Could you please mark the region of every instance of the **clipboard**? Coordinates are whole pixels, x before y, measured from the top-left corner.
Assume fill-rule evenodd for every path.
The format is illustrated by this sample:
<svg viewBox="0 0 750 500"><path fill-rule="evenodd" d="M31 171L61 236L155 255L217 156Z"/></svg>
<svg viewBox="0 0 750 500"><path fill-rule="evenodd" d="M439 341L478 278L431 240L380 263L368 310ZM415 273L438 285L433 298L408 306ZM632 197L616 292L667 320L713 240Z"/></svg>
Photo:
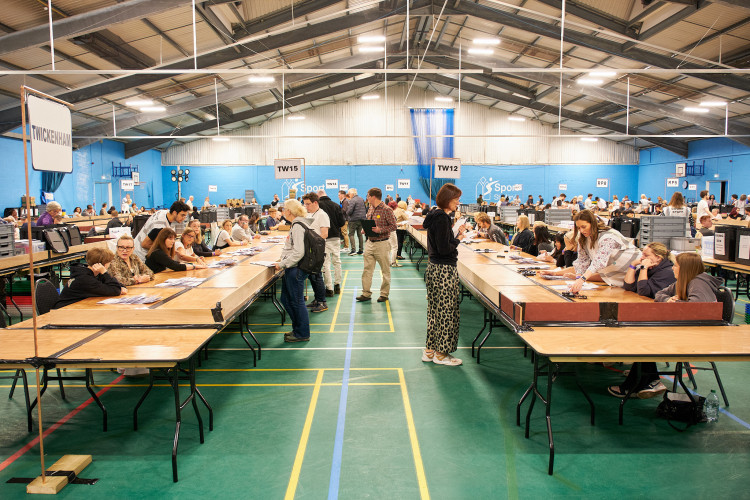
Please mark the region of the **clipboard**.
<svg viewBox="0 0 750 500"><path fill-rule="evenodd" d="M369 238L377 238L383 235L376 233L372 230L376 225L376 220L366 219L361 221L362 225L365 235Z"/></svg>

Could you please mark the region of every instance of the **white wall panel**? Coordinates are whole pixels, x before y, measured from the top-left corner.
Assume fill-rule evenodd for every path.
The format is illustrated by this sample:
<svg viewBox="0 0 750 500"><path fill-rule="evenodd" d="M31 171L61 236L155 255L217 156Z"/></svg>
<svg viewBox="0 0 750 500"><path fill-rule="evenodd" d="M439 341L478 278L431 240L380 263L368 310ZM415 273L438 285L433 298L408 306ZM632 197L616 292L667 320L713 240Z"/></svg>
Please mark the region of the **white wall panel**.
<svg viewBox="0 0 750 500"><path fill-rule="evenodd" d="M377 91L381 97L376 100L350 99L318 107L291 111L304 115L307 119L298 121L275 118L258 126L223 134L227 136L262 136L254 138L237 137L228 142L215 142L208 138L169 148L162 155L163 165L270 165L275 158L304 157L308 165L382 165L415 164L415 159L409 107L443 107L433 100L436 94L414 86L406 99L407 84L388 88L387 103L383 89ZM476 137L458 137L455 141L454 151L464 164L489 165L596 164L638 163L638 152L631 146L601 139L597 143L582 142L577 139L556 139L557 130L537 121L515 122L507 120L508 112L464 101L456 112L455 135L468 135ZM494 135L507 137L485 137Z"/></svg>

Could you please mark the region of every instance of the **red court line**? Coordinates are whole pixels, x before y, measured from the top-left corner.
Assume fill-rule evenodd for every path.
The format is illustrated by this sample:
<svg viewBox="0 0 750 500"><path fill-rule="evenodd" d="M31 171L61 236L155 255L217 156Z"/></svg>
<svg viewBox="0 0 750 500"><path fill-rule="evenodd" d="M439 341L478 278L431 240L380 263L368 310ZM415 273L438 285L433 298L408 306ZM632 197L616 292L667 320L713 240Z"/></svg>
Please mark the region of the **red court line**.
<svg viewBox="0 0 750 500"><path fill-rule="evenodd" d="M39 435L32 440L0 464L0 472L6 468L31 449L39 443ZM89 399L44 431L43 436L46 437L94 401L91 397ZM114 385L118 384L124 377L124 375L120 375L119 377L95 394L99 397L110 389Z"/></svg>

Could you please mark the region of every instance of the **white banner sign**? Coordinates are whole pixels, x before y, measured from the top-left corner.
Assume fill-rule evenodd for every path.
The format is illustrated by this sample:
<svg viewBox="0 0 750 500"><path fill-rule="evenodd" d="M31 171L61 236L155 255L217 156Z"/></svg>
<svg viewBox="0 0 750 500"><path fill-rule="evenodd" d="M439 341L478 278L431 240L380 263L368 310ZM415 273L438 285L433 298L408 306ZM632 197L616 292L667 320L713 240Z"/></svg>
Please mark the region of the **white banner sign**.
<svg viewBox="0 0 750 500"><path fill-rule="evenodd" d="M604 188L608 187L608 179L604 178L597 178L596 183L596 187L599 188Z"/></svg>
<svg viewBox="0 0 750 500"><path fill-rule="evenodd" d="M339 183L338 179L326 179L326 184L325 186L326 190L331 189L338 190L339 188Z"/></svg>
<svg viewBox="0 0 750 500"><path fill-rule="evenodd" d="M433 178L460 178L461 170L461 160L457 158L434 158L434 171Z"/></svg>
<svg viewBox="0 0 750 500"><path fill-rule="evenodd" d="M122 179L121 182L121 190L126 191L134 191L134 183L132 180Z"/></svg>
<svg viewBox="0 0 750 500"><path fill-rule="evenodd" d="M216 185L209 185L208 188L208 192L217 192L218 190L218 186Z"/></svg>
<svg viewBox="0 0 750 500"><path fill-rule="evenodd" d="M558 191L563 192L563 191L567 191L568 187L567 184L558 184Z"/></svg>
<svg viewBox="0 0 750 500"><path fill-rule="evenodd" d="M697 191L697 184L689 184L688 186L688 190Z"/></svg>
<svg viewBox="0 0 750 500"><path fill-rule="evenodd" d="M135 184L139 184L139 172L132 172L131 176L134 183Z"/></svg>
<svg viewBox="0 0 750 500"><path fill-rule="evenodd" d="M27 100L30 130L32 155L32 165L34 170L41 171L49 171L71 173L73 168L72 161L72 128L70 111L66 106L30 95Z"/></svg>
<svg viewBox="0 0 750 500"><path fill-rule="evenodd" d="M275 159L274 163L275 179L297 179L303 177L302 168L302 159Z"/></svg>
<svg viewBox="0 0 750 500"><path fill-rule="evenodd" d="M388 185L385 185L385 190L388 191L394 191L394 185L390 184L386 184Z"/></svg>
<svg viewBox="0 0 750 500"><path fill-rule="evenodd" d="M347 193L349 189L349 185L345 184L340 184L339 189L340 190L347 191Z"/></svg>
<svg viewBox="0 0 750 500"><path fill-rule="evenodd" d="M667 181L667 187L678 187L679 185L679 180L676 178L668 178Z"/></svg>
<svg viewBox="0 0 750 500"><path fill-rule="evenodd" d="M398 189L410 189L410 179L398 179Z"/></svg>

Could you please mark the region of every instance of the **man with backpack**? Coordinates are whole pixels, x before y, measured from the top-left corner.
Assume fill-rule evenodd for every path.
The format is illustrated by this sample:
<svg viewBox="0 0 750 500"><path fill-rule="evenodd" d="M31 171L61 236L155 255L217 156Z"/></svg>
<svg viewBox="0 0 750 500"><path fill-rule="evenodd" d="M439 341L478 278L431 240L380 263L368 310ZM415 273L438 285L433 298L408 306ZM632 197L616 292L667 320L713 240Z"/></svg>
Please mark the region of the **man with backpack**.
<svg viewBox="0 0 750 500"><path fill-rule="evenodd" d="M326 290L326 297L332 297L336 294L341 294L340 288L342 277L342 273L340 253L340 248L342 229L345 223L343 212L340 206L331 200L323 189L318 191L320 209L328 215L330 222L326 243L325 260L323 268L323 272ZM331 262L333 265L333 276L331 272Z"/></svg>
<svg viewBox="0 0 750 500"><path fill-rule="evenodd" d="M328 214L319 207L319 196L315 193L311 192L306 194L302 197L303 203L308 213L308 218L312 220L309 227L312 229L325 240L328 239L331 223ZM323 312L328 310L326 298L326 288L322 274L320 269L315 272L311 272L309 277L314 293L315 299L307 305L311 312L318 313Z"/></svg>

